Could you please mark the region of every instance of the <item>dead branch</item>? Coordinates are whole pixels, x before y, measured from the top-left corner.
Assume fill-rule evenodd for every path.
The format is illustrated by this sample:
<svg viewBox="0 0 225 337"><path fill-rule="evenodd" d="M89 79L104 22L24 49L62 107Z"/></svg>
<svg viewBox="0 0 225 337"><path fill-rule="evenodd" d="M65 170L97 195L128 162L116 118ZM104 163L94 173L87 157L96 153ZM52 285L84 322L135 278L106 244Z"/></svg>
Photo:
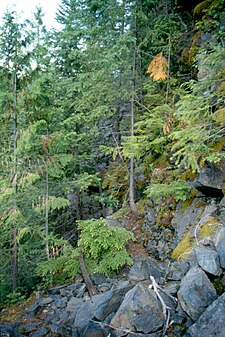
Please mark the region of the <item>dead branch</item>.
<svg viewBox="0 0 225 337"><path fill-rule="evenodd" d="M91 280L86 267L84 262L82 249L80 247L79 250L79 262L82 275L87 288L88 292L91 298L94 294L95 296L97 293Z"/></svg>
<svg viewBox="0 0 225 337"><path fill-rule="evenodd" d="M170 314L171 308L167 306L159 293L158 289L162 290L159 286L155 280L153 276L150 276L150 279L152 283L153 284L149 285L149 288L154 290L158 298L161 303L164 317L165 321L163 332L163 336L164 336L169 326Z"/></svg>

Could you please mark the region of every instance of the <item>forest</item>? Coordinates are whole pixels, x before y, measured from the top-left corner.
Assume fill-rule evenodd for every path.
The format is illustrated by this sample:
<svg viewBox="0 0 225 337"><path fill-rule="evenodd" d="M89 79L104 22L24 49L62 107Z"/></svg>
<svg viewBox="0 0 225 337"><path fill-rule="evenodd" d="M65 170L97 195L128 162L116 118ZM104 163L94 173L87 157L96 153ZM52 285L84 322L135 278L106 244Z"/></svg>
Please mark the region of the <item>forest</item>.
<svg viewBox="0 0 225 337"><path fill-rule="evenodd" d="M158 200L172 196L174 202L187 201L194 195L190 183L206 162L218 164L225 158L225 13L224 0L186 1L178 0L62 0L55 17L61 28L48 30L43 23L44 12L38 7L32 18L20 22L17 12L8 11L4 14L0 31L0 204L0 303L15 303L40 288L70 282L80 273L79 256L81 250L89 272L98 272L108 275L118 272L124 265L133 263L125 244L130 240L140 240L130 228L108 227L104 218L125 209L134 223L140 218L149 199Z"/></svg>

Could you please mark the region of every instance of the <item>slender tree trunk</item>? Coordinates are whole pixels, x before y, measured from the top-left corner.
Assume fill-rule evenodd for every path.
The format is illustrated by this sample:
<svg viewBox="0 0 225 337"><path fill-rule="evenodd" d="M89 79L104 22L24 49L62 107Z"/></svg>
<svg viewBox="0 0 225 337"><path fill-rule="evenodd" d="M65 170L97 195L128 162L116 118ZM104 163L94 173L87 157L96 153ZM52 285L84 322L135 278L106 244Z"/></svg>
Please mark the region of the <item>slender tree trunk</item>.
<svg viewBox="0 0 225 337"><path fill-rule="evenodd" d="M168 61L167 77L167 82L166 97L166 104L168 104L168 101L170 89L170 69L171 53L171 38L169 34L168 39L168 58L167 63Z"/></svg>
<svg viewBox="0 0 225 337"><path fill-rule="evenodd" d="M135 15L135 21L134 25L135 33L134 48L133 55L132 74L132 87L131 106L131 120L130 118L131 124L131 137L135 136L134 135L134 128L135 108L135 85L136 65L137 52L136 37L136 13ZM137 212L134 195L134 156L132 155L130 159L130 167L129 186L129 201L130 207L132 212L135 213Z"/></svg>
<svg viewBox="0 0 225 337"><path fill-rule="evenodd" d="M14 228L13 233L13 248L12 261L13 259L12 268L12 288L13 292L15 292L17 288L18 284L18 263L17 265L18 257L18 252L17 235L17 230L18 229Z"/></svg>
<svg viewBox="0 0 225 337"><path fill-rule="evenodd" d="M14 186L14 205L16 209L17 203L17 172L18 168L17 147L17 76L16 65L15 68L13 83L13 95L14 99L13 120L14 123L13 128L13 150L14 148L13 157L13 180L12 182ZM15 220L14 224L13 233L13 244L12 265L12 285L13 291L16 291L16 289L18 285L18 253L17 232L17 224Z"/></svg>
<svg viewBox="0 0 225 337"><path fill-rule="evenodd" d="M46 256L48 260L49 258L49 241L47 239L49 232L49 177L47 167L46 170L46 192L45 199L46 197L45 219L45 228L46 246L45 245L46 252Z"/></svg>
<svg viewBox="0 0 225 337"><path fill-rule="evenodd" d="M45 199L46 197L45 210L45 228L46 246L45 244L46 255L47 259L50 259L49 242L48 238L49 230L49 176L47 168L47 163L46 166L46 192ZM50 286L54 285L53 284L53 274L51 270L50 272ZM48 158L47 156L47 160L48 162ZM47 135L48 137L48 132Z"/></svg>

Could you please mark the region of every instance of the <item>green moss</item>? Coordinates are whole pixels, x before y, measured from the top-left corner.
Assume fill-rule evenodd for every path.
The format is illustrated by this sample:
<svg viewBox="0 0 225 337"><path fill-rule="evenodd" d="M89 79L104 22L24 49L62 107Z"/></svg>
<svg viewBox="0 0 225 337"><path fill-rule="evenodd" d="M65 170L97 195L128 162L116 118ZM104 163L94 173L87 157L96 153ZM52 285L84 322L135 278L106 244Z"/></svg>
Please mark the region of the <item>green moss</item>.
<svg viewBox="0 0 225 337"><path fill-rule="evenodd" d="M159 158L155 160L155 164L157 165L158 164L160 166L167 167L169 164L169 157L168 153L163 153Z"/></svg>
<svg viewBox="0 0 225 337"><path fill-rule="evenodd" d="M181 175L180 179L186 181L192 181L196 178L197 172L194 171L194 172L191 170L185 170L185 172Z"/></svg>
<svg viewBox="0 0 225 337"><path fill-rule="evenodd" d="M200 30L193 36L192 40L191 49L190 47L189 56L190 62L191 64L194 60L197 53L199 49L201 38L201 32Z"/></svg>
<svg viewBox="0 0 225 337"><path fill-rule="evenodd" d="M220 228L221 224L219 223L217 218L210 220L206 223L202 225L199 231L199 237L200 239L204 238L209 237L215 234L216 231Z"/></svg>
<svg viewBox="0 0 225 337"><path fill-rule="evenodd" d="M216 93L220 95L221 93L223 95L225 91L225 81L222 81L218 86L216 90Z"/></svg>
<svg viewBox="0 0 225 337"><path fill-rule="evenodd" d="M161 207L161 208L158 213L156 219L157 224L162 227L170 227L172 218L173 218L173 215L169 207L164 205L164 207Z"/></svg>
<svg viewBox="0 0 225 337"><path fill-rule="evenodd" d="M148 199L146 198L142 198L144 199L140 199L137 203L136 201L136 205L139 211L145 210L148 204Z"/></svg>
<svg viewBox="0 0 225 337"><path fill-rule="evenodd" d="M191 233L189 230L185 235L184 237L177 246L172 253L171 257L174 259L186 259L189 254L192 250L193 244L192 246L191 239Z"/></svg>
<svg viewBox="0 0 225 337"><path fill-rule="evenodd" d="M182 205L181 208L183 214L185 210L190 206L191 206L191 205L193 201L193 199L187 199L186 201L182 202Z"/></svg>
<svg viewBox="0 0 225 337"><path fill-rule="evenodd" d="M215 288L217 293L219 296L223 294L225 291L225 285L223 281L220 277L215 277L215 278L212 282Z"/></svg>
<svg viewBox="0 0 225 337"><path fill-rule="evenodd" d="M182 52L181 58L184 63L188 65L190 65L190 51L188 47L185 47Z"/></svg>
<svg viewBox="0 0 225 337"><path fill-rule="evenodd" d="M201 17L204 13L206 10L207 8L208 10L210 3L213 1L206 0L201 2L194 8L194 17Z"/></svg>
<svg viewBox="0 0 225 337"><path fill-rule="evenodd" d="M198 190L196 189L192 189L194 190L191 190L190 194L190 198L186 200L183 202L182 203L181 210L182 208L182 213L184 213L185 209L189 207L190 207L193 202L194 199L198 193Z"/></svg>
<svg viewBox="0 0 225 337"><path fill-rule="evenodd" d="M216 113L213 114L213 118L216 122L217 123L220 125L224 125L223 124L225 121L225 108L222 108L220 109L214 112Z"/></svg>
<svg viewBox="0 0 225 337"><path fill-rule="evenodd" d="M130 208L127 206L128 207L123 207L121 208L117 211L112 214L113 217L118 217L116 218L123 217L129 213L130 212Z"/></svg>
<svg viewBox="0 0 225 337"><path fill-rule="evenodd" d="M222 151L222 149L225 144L225 138L224 137L220 139L220 141L214 144L214 149L217 151Z"/></svg>

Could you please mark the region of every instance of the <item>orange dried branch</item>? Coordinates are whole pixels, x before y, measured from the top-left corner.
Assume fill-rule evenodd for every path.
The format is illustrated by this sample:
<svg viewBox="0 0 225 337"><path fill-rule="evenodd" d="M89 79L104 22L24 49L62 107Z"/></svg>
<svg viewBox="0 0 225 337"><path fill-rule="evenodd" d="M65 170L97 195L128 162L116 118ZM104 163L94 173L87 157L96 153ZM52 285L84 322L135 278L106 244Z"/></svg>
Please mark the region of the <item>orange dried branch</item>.
<svg viewBox="0 0 225 337"><path fill-rule="evenodd" d="M167 75L168 63L166 59L163 55L161 51L160 53L156 55L150 63L148 67L147 71L154 80L165 80L167 79Z"/></svg>

